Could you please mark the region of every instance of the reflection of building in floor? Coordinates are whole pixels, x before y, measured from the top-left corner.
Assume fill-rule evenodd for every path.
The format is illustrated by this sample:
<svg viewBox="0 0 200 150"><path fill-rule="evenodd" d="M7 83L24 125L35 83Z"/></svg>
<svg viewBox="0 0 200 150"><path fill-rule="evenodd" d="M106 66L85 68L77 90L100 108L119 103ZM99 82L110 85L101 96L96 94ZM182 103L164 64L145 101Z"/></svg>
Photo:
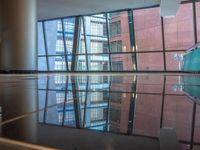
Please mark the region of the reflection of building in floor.
<svg viewBox="0 0 200 150"><path fill-rule="evenodd" d="M183 66L183 71L194 72L199 72L200 68L200 63L199 59L200 55L200 43L199 43L195 45L187 51L188 52L184 55L183 60L184 61Z"/></svg>
<svg viewBox="0 0 200 150"><path fill-rule="evenodd" d="M96 75L90 76L77 76L76 79L67 78L61 75L59 75L54 78L50 77L49 76L47 81L40 82L40 86L38 91L39 99L39 108L47 108L46 110L39 113L39 122L41 123L52 124L62 126L93 129L96 130L107 131L144 136L157 137L161 127L166 127L174 129L179 139L190 143L192 120L196 120L196 128L198 129L199 120L197 116L198 116L199 107L196 102L191 100L191 98L187 96L183 90L174 90L174 85L179 85L180 81L179 76L169 76L165 77L160 75L148 76L143 75L136 78L136 76L100 76ZM198 88L198 79L197 81L194 75L194 78L187 76L181 81L186 81L183 85L184 90L195 88L196 84ZM75 90L73 90L73 85L75 85ZM196 135L194 139L198 139ZM196 91L189 91L188 93ZM195 109L195 104L196 106L196 112Z"/></svg>

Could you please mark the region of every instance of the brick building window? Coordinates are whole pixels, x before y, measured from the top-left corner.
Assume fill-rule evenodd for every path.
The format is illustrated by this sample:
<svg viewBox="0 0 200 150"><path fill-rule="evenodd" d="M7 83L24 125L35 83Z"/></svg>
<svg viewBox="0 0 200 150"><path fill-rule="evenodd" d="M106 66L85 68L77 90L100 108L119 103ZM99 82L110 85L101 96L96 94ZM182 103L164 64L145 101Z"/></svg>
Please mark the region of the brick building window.
<svg viewBox="0 0 200 150"><path fill-rule="evenodd" d="M114 36L121 34L121 21L116 21L118 22L112 22L110 25L110 33L111 37Z"/></svg>
<svg viewBox="0 0 200 150"><path fill-rule="evenodd" d="M120 40L118 41L111 42L111 52L122 52L122 41Z"/></svg>
<svg viewBox="0 0 200 150"><path fill-rule="evenodd" d="M117 62L112 62L112 69L115 71L122 71L123 69L123 62L121 61L115 61Z"/></svg>

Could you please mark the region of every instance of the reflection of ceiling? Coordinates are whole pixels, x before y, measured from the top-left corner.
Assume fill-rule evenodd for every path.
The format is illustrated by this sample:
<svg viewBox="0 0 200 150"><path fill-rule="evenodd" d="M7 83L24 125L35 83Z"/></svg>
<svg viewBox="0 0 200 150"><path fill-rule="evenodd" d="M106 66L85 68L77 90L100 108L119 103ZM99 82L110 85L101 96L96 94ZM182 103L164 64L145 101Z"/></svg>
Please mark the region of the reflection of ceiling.
<svg viewBox="0 0 200 150"><path fill-rule="evenodd" d="M160 0L38 0L38 18L39 20L46 19L62 17L79 15L88 14L92 14L96 13L112 11L122 9L134 8L151 6L160 4Z"/></svg>
<svg viewBox="0 0 200 150"><path fill-rule="evenodd" d="M175 15L178 9L181 2L181 0L161 0L161 5L160 3L161 11L161 15L164 16L171 16Z"/></svg>

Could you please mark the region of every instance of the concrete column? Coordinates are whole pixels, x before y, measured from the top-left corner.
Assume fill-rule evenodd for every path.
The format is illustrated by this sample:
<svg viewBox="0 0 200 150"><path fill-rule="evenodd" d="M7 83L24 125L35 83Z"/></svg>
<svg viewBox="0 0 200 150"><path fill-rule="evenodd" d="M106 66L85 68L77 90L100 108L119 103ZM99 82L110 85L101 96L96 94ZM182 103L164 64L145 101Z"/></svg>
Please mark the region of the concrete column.
<svg viewBox="0 0 200 150"><path fill-rule="evenodd" d="M37 21L36 16L36 0L1 0L2 2L2 45L0 51L0 70L7 71L17 71L26 70L35 71L37 68L37 64L36 37L36 25Z"/></svg>
<svg viewBox="0 0 200 150"><path fill-rule="evenodd" d="M0 51L1 51L2 37L2 1L0 1Z"/></svg>

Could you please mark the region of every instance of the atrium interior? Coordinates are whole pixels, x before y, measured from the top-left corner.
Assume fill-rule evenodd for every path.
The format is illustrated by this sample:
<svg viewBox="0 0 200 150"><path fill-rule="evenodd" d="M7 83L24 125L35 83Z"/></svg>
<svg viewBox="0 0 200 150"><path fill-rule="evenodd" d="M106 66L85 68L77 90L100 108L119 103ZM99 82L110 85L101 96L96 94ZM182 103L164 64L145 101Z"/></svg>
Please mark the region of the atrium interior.
<svg viewBox="0 0 200 150"><path fill-rule="evenodd" d="M5 150L38 150L42 149L91 150L194 150L200 150L200 0L110 0L100 2L88 0L84 3L80 0L27 0L0 0L0 149Z"/></svg>

